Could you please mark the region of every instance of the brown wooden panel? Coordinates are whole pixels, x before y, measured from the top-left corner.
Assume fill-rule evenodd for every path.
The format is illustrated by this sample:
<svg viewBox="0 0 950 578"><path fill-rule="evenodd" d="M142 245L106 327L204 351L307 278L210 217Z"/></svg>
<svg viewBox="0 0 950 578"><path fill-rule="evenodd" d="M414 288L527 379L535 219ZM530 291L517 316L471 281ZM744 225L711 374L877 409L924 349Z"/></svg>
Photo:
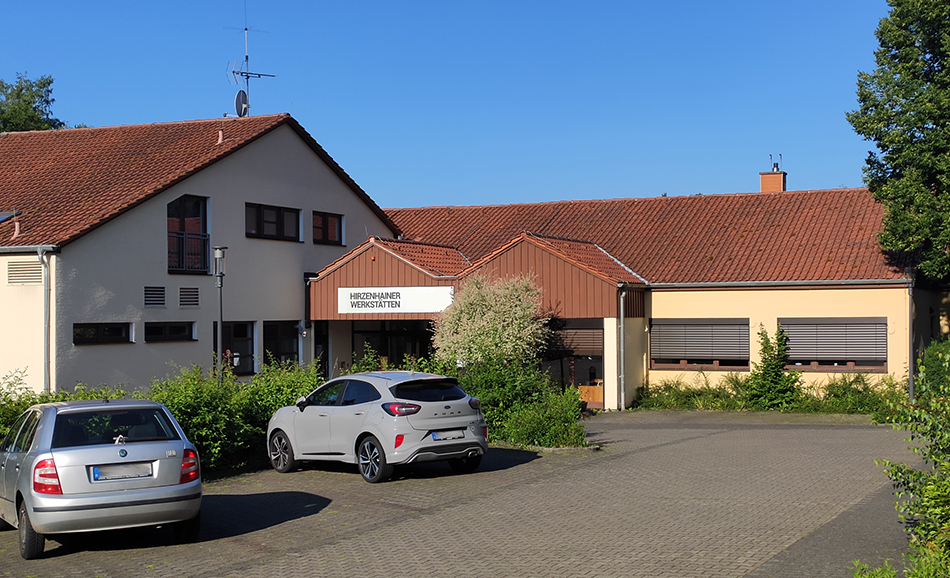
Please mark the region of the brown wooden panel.
<svg viewBox="0 0 950 578"><path fill-rule="evenodd" d="M348 262L324 276L310 282L311 320L368 319L432 319L438 314L381 313L341 314L337 312L337 288L342 287L436 286L456 286L455 278L435 278L374 245Z"/></svg>

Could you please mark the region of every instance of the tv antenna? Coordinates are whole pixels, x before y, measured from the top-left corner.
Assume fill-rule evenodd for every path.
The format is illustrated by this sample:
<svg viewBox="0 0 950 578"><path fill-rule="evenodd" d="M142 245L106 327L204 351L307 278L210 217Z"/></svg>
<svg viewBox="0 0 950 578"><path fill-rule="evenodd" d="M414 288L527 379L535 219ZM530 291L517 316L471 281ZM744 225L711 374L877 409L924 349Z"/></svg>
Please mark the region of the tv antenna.
<svg viewBox="0 0 950 578"><path fill-rule="evenodd" d="M248 30L247 21L246 0L244 4L245 12L245 25L243 29L244 34L245 52L244 62L239 66L238 61L229 61L227 72L228 79L230 84L239 85L243 83L244 89L239 90L235 97L235 112L239 118L249 115L249 81L251 78L276 77L272 74L253 72L249 71L248 40Z"/></svg>

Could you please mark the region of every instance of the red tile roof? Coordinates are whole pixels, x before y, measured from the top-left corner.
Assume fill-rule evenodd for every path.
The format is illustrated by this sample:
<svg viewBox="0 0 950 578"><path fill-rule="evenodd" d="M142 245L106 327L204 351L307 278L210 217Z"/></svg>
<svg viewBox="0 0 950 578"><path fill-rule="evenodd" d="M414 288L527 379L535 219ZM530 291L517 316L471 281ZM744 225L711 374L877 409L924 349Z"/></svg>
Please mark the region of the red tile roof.
<svg viewBox="0 0 950 578"><path fill-rule="evenodd" d="M327 266L318 273L318 277L324 277L332 271L352 260L372 246L376 245L405 260L427 273L435 277L454 276L472 264L455 248L446 246L406 240L400 240L370 236L367 240Z"/></svg>
<svg viewBox="0 0 950 578"><path fill-rule="evenodd" d="M374 237L375 242L415 264L420 268L435 276L454 276L471 264L456 248L447 246L404 240L397 240Z"/></svg>
<svg viewBox="0 0 950 578"><path fill-rule="evenodd" d="M152 124L45 131L0 133L0 211L23 211L18 218L21 233L12 240L15 226L12 219L0 224L0 246L21 246L51 244L64 245L139 204L170 186L234 152L282 125L289 125L313 150L387 225L392 225L386 215L289 114Z"/></svg>
<svg viewBox="0 0 950 578"><path fill-rule="evenodd" d="M484 256L460 274L466 275L479 270L485 263L520 242L528 242L533 243L555 253L564 259L594 274L607 279L614 283L623 282L633 284L643 284L644 280L631 271L615 258L595 244L590 242L556 237L550 237L537 235L527 232L523 232L518 236Z"/></svg>
<svg viewBox="0 0 950 578"><path fill-rule="evenodd" d="M525 230L540 235L586 240L597 244L651 284L824 281L868 281L901 279L901 272L889 264L879 248L876 237L884 211L865 188L791 192L576 201L486 206L387 209L388 214L408 239L454 246L475 262Z"/></svg>

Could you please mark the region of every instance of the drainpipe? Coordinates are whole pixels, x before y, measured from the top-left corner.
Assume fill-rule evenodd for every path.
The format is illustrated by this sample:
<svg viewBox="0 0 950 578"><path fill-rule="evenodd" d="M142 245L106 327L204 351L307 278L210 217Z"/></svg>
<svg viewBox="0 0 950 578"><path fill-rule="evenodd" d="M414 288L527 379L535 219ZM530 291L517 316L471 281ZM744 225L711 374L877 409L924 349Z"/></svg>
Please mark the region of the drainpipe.
<svg viewBox="0 0 950 578"><path fill-rule="evenodd" d="M620 392L620 401L619 408L622 412L625 408L625 325L624 321L625 315L625 298L627 290L625 284L618 284L620 291L619 320L619 326L620 334L619 338L620 372L619 378Z"/></svg>
<svg viewBox="0 0 950 578"><path fill-rule="evenodd" d="M909 299L908 310L909 348L908 394L911 403L914 403L915 399L914 374L915 365L914 336L914 303L913 299L914 277L914 272L913 268L908 268L907 273L909 278L908 287L908 295Z"/></svg>
<svg viewBox="0 0 950 578"><path fill-rule="evenodd" d="M44 330L44 337L43 341L44 349L44 360L43 364L44 380L44 392L48 393L51 391L50 374L50 273L49 264L45 257L46 248L42 246L37 248L37 255L43 269L43 288L44 310L43 316Z"/></svg>

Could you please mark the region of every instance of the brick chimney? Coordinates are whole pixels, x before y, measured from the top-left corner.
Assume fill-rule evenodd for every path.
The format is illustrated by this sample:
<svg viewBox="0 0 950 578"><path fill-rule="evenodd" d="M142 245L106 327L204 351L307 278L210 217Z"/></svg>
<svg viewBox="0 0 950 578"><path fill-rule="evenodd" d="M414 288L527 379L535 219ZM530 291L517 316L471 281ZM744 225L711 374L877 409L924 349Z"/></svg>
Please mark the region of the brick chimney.
<svg viewBox="0 0 950 578"><path fill-rule="evenodd" d="M779 163L774 163L771 172L760 172L760 192L786 192L786 179L787 173L779 169Z"/></svg>

